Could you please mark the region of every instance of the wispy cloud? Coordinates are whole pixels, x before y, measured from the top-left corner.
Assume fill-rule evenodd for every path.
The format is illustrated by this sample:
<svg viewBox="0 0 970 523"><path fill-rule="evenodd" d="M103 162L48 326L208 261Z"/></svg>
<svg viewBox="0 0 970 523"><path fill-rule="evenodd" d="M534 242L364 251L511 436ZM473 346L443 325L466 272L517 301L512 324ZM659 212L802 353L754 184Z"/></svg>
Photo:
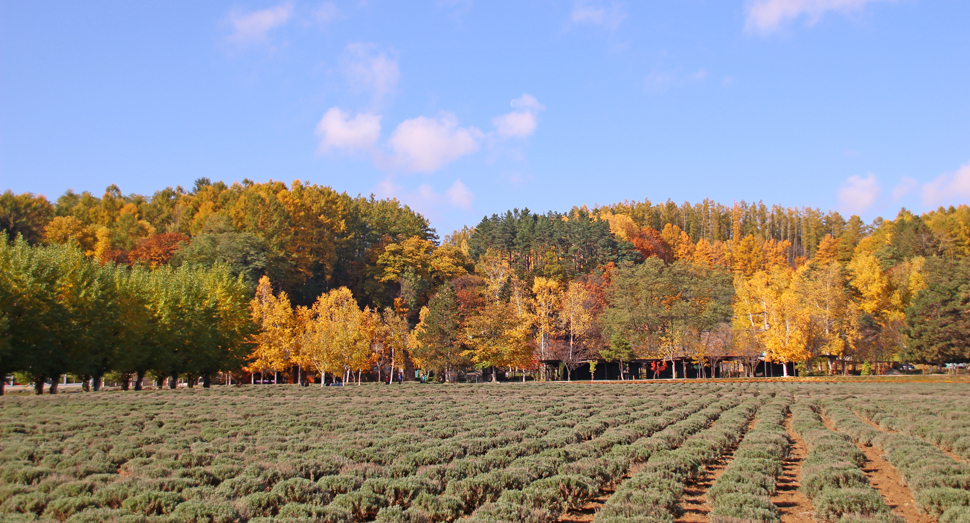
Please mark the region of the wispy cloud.
<svg viewBox="0 0 970 523"><path fill-rule="evenodd" d="M291 3L284 3L277 6L261 10L246 12L236 9L232 10L229 15L229 22L233 30L227 38L229 42L240 45L260 44L268 42L268 35L273 29L283 26L291 20L293 13L293 7Z"/></svg>
<svg viewBox="0 0 970 523"><path fill-rule="evenodd" d="M511 101L510 106L516 110L494 118L493 123L499 136L523 138L530 136L534 133L537 127L537 113L545 108L536 98L528 94L523 94L522 96Z"/></svg>
<svg viewBox="0 0 970 523"><path fill-rule="evenodd" d="M433 216L439 214L443 207L449 207L467 210L471 210L473 206L475 195L460 179L456 179L449 188L442 193L437 192L431 184L421 184L415 189L409 190L397 184L392 174L374 187L374 193L380 198L396 198L404 202L416 210L427 216Z"/></svg>
<svg viewBox="0 0 970 523"><path fill-rule="evenodd" d="M837 197L840 209L851 214L861 214L872 206L876 201L881 191L876 176L869 172L865 178L856 175L849 177L847 181L843 183L837 194Z"/></svg>
<svg viewBox="0 0 970 523"><path fill-rule="evenodd" d="M325 153L337 149L349 152L374 149L379 138L381 126L381 116L368 113L358 114L352 120L347 113L335 107L327 111L316 127L316 133L320 141L317 151Z"/></svg>
<svg viewBox="0 0 970 523"><path fill-rule="evenodd" d="M445 113L436 118L419 117L407 120L398 125L388 142L393 152L391 159L392 166L406 171L428 173L436 171L455 160L479 150L479 139L484 135L478 129L459 127L457 118L453 114Z"/></svg>
<svg viewBox="0 0 970 523"><path fill-rule="evenodd" d="M445 193L445 197L449 204L453 206L468 210L470 210L474 201L474 195L460 179L457 179Z"/></svg>
<svg viewBox="0 0 970 523"><path fill-rule="evenodd" d="M400 76L400 70L396 60L389 57L385 51L380 51L375 44L367 43L352 43L346 47L342 58L344 71L350 84L351 88L359 92L367 92L372 95L374 105L380 107L387 98L395 93Z"/></svg>
<svg viewBox="0 0 970 523"><path fill-rule="evenodd" d="M899 200L919 187L919 182L911 177L905 177L894 187L892 196L894 201L898 201Z"/></svg>
<svg viewBox="0 0 970 523"><path fill-rule="evenodd" d="M970 201L970 161L960 167L956 172L942 174L922 187L922 202L928 206L936 206L952 202L965 202Z"/></svg>
<svg viewBox="0 0 970 523"><path fill-rule="evenodd" d="M589 0L576 0L573 8L570 14L570 19L573 24L581 24L599 26L607 29L613 31L617 30L627 16L622 5L614 1L608 4Z"/></svg>
<svg viewBox="0 0 970 523"><path fill-rule="evenodd" d="M745 30L750 33L769 34L777 31L797 19L805 19L808 25L815 25L826 13L833 12L843 14L848 14L862 11L868 4L894 0L748 0L745 7L746 15Z"/></svg>

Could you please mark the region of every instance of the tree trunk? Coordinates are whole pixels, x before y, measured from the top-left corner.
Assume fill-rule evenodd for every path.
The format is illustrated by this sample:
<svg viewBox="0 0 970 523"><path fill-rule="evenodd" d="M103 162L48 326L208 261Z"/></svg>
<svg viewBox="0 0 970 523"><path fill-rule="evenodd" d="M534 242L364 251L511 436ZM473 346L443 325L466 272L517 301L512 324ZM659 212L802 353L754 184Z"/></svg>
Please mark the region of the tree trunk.
<svg viewBox="0 0 970 523"><path fill-rule="evenodd" d="M51 379L52 382L50 387L49 388L49 394L56 394L61 376L59 375L54 375Z"/></svg>
<svg viewBox="0 0 970 523"><path fill-rule="evenodd" d="M141 371L136 371L135 381L134 386L134 390L137 391L141 391L142 389L142 383L144 375L145 374Z"/></svg>
<svg viewBox="0 0 970 523"><path fill-rule="evenodd" d="M42 376L35 377L34 386L34 391L36 395L40 395L44 393L43 392L44 382L46 378Z"/></svg>
<svg viewBox="0 0 970 523"><path fill-rule="evenodd" d="M788 375L787 362L783 362L783 377L788 377Z"/></svg>
<svg viewBox="0 0 970 523"><path fill-rule="evenodd" d="M169 379L169 389L173 390L177 388L178 373L173 372Z"/></svg>
<svg viewBox="0 0 970 523"><path fill-rule="evenodd" d="M101 391L102 386L103 378L103 373L99 372L92 377L92 387L95 392Z"/></svg>
<svg viewBox="0 0 970 523"><path fill-rule="evenodd" d="M211 377L210 373L206 372L207 373L204 373L202 377L203 381L203 388L207 389L210 388L211 384Z"/></svg>
<svg viewBox="0 0 970 523"><path fill-rule="evenodd" d="M82 390L85 392L90 392L92 387L92 384L90 383L91 377L90 375L83 375L82 378Z"/></svg>

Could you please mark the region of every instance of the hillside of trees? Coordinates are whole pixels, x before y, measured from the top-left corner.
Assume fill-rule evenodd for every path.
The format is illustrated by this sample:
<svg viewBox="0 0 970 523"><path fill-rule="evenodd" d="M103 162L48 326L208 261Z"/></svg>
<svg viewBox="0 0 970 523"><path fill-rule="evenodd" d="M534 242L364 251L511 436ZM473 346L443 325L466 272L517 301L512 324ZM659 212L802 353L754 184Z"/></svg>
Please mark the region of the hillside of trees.
<svg viewBox="0 0 970 523"><path fill-rule="evenodd" d="M798 363L802 371L843 372L864 362L906 361L939 364L970 359L970 207L963 205L916 215L903 209L895 218L868 223L833 212L752 204L630 202L542 214L515 209L446 235L442 241L424 217L397 201L352 196L313 184L245 181L229 185L200 178L190 190L166 188L150 196L126 195L111 185L102 196L68 191L53 202L40 195L4 193L0 198L0 226L8 240L0 252L0 373L22 372L39 382L66 373L98 380L109 371L128 379L178 377L210 379L217 372L239 370L349 380L362 375L414 374L416 368L450 381L470 369L501 369L546 378L555 366L565 378L586 361L692 360L702 373L727 357L743 360L749 372L758 360Z"/></svg>

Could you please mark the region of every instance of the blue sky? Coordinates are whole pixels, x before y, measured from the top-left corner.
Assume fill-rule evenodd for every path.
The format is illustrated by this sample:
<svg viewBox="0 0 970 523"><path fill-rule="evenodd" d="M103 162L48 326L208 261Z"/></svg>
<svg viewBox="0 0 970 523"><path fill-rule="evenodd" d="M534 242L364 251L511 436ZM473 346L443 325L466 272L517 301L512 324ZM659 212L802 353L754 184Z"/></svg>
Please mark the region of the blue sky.
<svg viewBox="0 0 970 523"><path fill-rule="evenodd" d="M901 206L917 211L970 201L970 2L961 0L659 0L650 2L517 0L174 2L0 2L0 189L44 194L52 200L69 188L100 193L113 182L125 192L149 193L167 186L191 186L195 179L311 181L353 194L394 196L427 215L441 235L512 207L543 211L628 200L749 201L837 210L866 218L894 216Z"/></svg>

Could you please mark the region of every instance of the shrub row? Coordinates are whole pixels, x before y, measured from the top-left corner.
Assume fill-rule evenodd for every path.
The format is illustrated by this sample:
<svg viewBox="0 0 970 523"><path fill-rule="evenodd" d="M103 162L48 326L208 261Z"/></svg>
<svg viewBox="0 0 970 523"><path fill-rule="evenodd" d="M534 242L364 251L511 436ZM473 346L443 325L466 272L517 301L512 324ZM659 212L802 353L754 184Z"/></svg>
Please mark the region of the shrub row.
<svg viewBox="0 0 970 523"><path fill-rule="evenodd" d="M963 397L961 401L938 404L929 412L921 412L916 406L924 402L926 398L918 398L913 401L900 402L896 401L879 402L879 405L865 403L854 405L856 411L866 418L887 430L902 432L908 435L922 439L946 451L954 454L965 461L970 461L970 406Z"/></svg>
<svg viewBox="0 0 970 523"><path fill-rule="evenodd" d="M794 405L792 427L806 442L809 452L802 466L801 479L803 493L813 502L816 519L821 522L873 521L903 523L901 519L893 515L878 492L871 487L862 468L866 460L865 456L847 435L831 431L825 425L816 411L817 405L799 402Z"/></svg>
<svg viewBox="0 0 970 523"><path fill-rule="evenodd" d="M672 522L680 514L679 501L683 493L685 482L697 478L705 464L713 463L743 434L762 400L758 398L749 398L739 404L739 400L731 400L730 405L720 401L720 412L715 409L706 409L684 421L688 431L678 433L679 438L653 437L650 458L632 477L619 485L597 516L597 521L605 523L637 523ZM704 431L714 420L718 420L713 426Z"/></svg>
<svg viewBox="0 0 970 523"><path fill-rule="evenodd" d="M775 493L777 480L783 470L783 460L787 457L790 447L790 441L783 425L792 401L790 397L777 396L758 410L757 421L753 429L746 434L733 455L733 459L707 492L708 502L712 509L709 516L711 523L728 523L739 520L757 522L778 522L779 517L777 508L769 499Z"/></svg>
<svg viewBox="0 0 970 523"><path fill-rule="evenodd" d="M967 516L967 509L970 505L970 466L955 461L939 449L925 441L903 434L882 432L868 425L846 408L834 402L826 402L825 412L839 430L844 431L858 441L877 446L883 450L887 460L901 475L911 490L920 509L933 516L950 521L970 522Z"/></svg>
<svg viewBox="0 0 970 523"><path fill-rule="evenodd" d="M643 441L659 437L665 442L671 438L669 432L682 433L694 425L698 416L706 417L722 412L728 401L715 402L713 398L700 398L656 417L644 419L628 426L627 430L604 433L601 438L589 441L582 449L566 447L548 450L537 455L545 464L556 464L558 475L537 479L518 487L510 484L497 498L489 500L473 512L470 522L478 523L515 520L539 522L555 521L563 512L579 508L596 495L606 485L619 481L636 458L645 459L654 444Z"/></svg>

